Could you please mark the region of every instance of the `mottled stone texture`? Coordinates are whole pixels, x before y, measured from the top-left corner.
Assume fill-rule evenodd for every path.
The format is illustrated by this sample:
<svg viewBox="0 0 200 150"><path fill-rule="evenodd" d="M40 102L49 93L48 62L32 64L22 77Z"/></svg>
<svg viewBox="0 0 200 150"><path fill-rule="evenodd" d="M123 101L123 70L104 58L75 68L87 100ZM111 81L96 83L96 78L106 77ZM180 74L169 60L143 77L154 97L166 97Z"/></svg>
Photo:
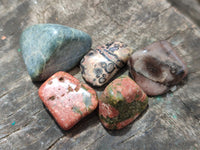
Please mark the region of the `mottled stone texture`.
<svg viewBox="0 0 200 150"><path fill-rule="evenodd" d="M0 0L0 37L6 35L7 40L0 40L0 145L0 149L5 150L14 150L18 149L31 150L80 150L84 149L89 150L195 150L200 150L200 93L199 91L200 87L200 30L179 11L172 6L165 0L62 0ZM158 40L167 40L187 64L189 71L187 78L177 86L177 90L157 97L150 97L148 102L149 106L146 112L133 123L119 131L109 131L104 128L99 120L96 111L82 120L74 127L69 131L64 132L58 126L46 110L42 102L38 96L38 89L39 83L32 83L26 69L19 47L19 39L22 32L26 27L40 23L56 23L72 27L88 33L92 38L93 48L108 42L109 41L122 41L132 48L136 50L142 49L146 46ZM78 67L68 72L81 81L84 81ZM100 96L102 88L94 88ZM128 70L122 73L128 75ZM184 0L176 0L181 3ZM11 124L15 121L15 125Z"/></svg>
<svg viewBox="0 0 200 150"><path fill-rule="evenodd" d="M96 94L96 92L91 88L88 85L80 83L80 81L74 77L67 73L63 72L58 72L49 78L40 88L38 92L40 97L43 102L55 119L62 129L67 130L71 128L84 117L92 112L97 106L98 102Z"/></svg>
<svg viewBox="0 0 200 150"><path fill-rule="evenodd" d="M133 52L133 50L123 43L121 42L110 42L112 43L108 43L105 45L99 46L94 50L89 51L84 57L81 61L80 65L82 77L88 82L94 86L101 86L107 83L116 73L120 69L125 65L128 59Z"/></svg>
<svg viewBox="0 0 200 150"><path fill-rule="evenodd" d="M164 93L167 92L170 87L171 86L176 84L180 82L186 75L188 71L186 66L179 56L176 53L173 49L171 45L166 41L159 41L161 42L156 42L151 45L148 46L142 50L139 50L133 54L130 58L128 62L130 72L134 79L141 88L149 95L159 95Z"/></svg>
<svg viewBox="0 0 200 150"><path fill-rule="evenodd" d="M28 72L31 77L33 81L41 81L46 79L54 73L58 71L68 71L74 67L80 60L85 53L90 49L91 45L91 39L89 35L79 30L75 29L69 27L56 24L38 24L28 28L22 33L20 41L20 45L22 52L23 58L27 68Z"/></svg>
<svg viewBox="0 0 200 150"><path fill-rule="evenodd" d="M128 125L129 124L139 116L142 111L144 111L148 104L148 99L146 95L141 89L132 79L127 76L123 76L116 79L109 84L105 89L99 101L99 116L102 123L106 128L111 129L120 129Z"/></svg>

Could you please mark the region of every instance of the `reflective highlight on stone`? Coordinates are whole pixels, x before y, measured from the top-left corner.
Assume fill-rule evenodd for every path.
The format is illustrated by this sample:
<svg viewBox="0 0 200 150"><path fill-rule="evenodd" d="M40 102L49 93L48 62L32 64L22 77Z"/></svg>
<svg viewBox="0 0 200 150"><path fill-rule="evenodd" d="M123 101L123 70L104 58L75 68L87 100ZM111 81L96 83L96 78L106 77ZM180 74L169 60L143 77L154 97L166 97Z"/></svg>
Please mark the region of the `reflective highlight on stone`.
<svg viewBox="0 0 200 150"><path fill-rule="evenodd" d="M91 113L94 109L95 110L98 104L96 93L92 88L85 84L80 83L80 81L74 77L67 73L63 72L57 72L52 76L40 87L38 92L40 97L43 102L55 119L62 129L67 130L71 128L77 123L84 117Z"/></svg>
<svg viewBox="0 0 200 150"><path fill-rule="evenodd" d="M170 87L171 86L176 84L182 80L186 75L188 71L187 70L186 66L179 56L176 53L171 46L167 41L159 41L161 42L156 42L151 45L148 46L142 50L136 51L130 58L128 62L130 72L136 82L143 90L147 95L159 95L164 93L168 91Z"/></svg>
<svg viewBox="0 0 200 150"><path fill-rule="evenodd" d="M146 95L142 90L132 79L127 76L123 76L116 79L109 84L105 89L99 100L99 116L102 123L106 128L111 129L119 129L123 128L129 124L133 121L144 111L148 104L148 99Z"/></svg>
<svg viewBox="0 0 200 150"><path fill-rule="evenodd" d="M66 26L55 24L40 24L29 27L22 34L20 40L20 45L22 52L23 58L27 68L28 72L31 77L33 81L40 81L45 80L56 72L59 71L68 71L78 64L82 57L90 50L91 44L91 39L89 35L79 30L71 28Z"/></svg>
<svg viewBox="0 0 200 150"><path fill-rule="evenodd" d="M105 45L97 47L95 50L92 50L87 53L81 61L80 65L82 76L85 80L94 86L101 86L108 82L117 72L120 69L126 64L128 59L133 52L133 50L126 45L121 42L112 42Z"/></svg>

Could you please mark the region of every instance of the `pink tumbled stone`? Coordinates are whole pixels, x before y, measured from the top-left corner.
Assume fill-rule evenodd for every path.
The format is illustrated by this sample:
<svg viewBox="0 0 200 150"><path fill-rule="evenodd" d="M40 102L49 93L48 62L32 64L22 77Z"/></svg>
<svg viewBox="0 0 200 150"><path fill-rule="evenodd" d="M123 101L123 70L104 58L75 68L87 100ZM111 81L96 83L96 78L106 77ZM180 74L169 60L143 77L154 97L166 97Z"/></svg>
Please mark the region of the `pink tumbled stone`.
<svg viewBox="0 0 200 150"><path fill-rule="evenodd" d="M95 110L98 104L96 93L92 88L87 85L82 83L77 79L69 74L65 72L57 72L46 81L39 89L39 96L43 102L55 119L62 129L67 130L71 128L77 123L84 117L91 113L94 109Z"/></svg>

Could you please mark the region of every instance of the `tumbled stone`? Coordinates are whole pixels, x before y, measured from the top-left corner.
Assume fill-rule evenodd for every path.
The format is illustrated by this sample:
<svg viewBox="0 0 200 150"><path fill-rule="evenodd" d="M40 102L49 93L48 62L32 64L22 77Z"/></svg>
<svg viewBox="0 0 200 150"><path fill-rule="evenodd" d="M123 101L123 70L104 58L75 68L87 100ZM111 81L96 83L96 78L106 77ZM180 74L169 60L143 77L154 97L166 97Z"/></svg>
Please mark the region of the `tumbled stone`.
<svg viewBox="0 0 200 150"><path fill-rule="evenodd" d="M144 111L148 104L148 98L144 92L142 90L132 79L127 76L121 76L110 83L105 89L99 100L99 116L102 123L106 128L111 129L120 129L126 126L136 119L140 114Z"/></svg>
<svg viewBox="0 0 200 150"><path fill-rule="evenodd" d="M43 102L55 119L58 124L65 130L67 130L71 128L77 123L84 117L89 114L94 110L95 110L98 104L96 93L92 88L85 84L80 83L80 81L74 77L67 73L63 72L57 72L52 76L45 82L42 85L39 89L38 94L39 92L39 96Z"/></svg>
<svg viewBox="0 0 200 150"><path fill-rule="evenodd" d="M79 30L71 28L66 26L55 24L38 24L28 28L22 33L20 41L20 46L22 51L22 55L28 71L33 81L40 81L45 80L56 72L59 71L68 71L73 68L90 49L91 45L91 39L89 35Z"/></svg>
<svg viewBox="0 0 200 150"><path fill-rule="evenodd" d="M136 82L143 90L147 95L153 95L151 96L163 94L169 90L170 86L174 85L181 81L186 75L187 74L187 70L186 66L179 56L176 53L171 46L167 41L159 41L161 42L156 42L151 45L148 46L142 50L139 50L134 53L130 58L128 62L130 72Z"/></svg>
<svg viewBox="0 0 200 150"><path fill-rule="evenodd" d="M119 69L120 69L126 64L128 59L133 52L133 50L126 45L121 42L112 42L105 45L97 47L95 50L92 50L87 53L81 61L80 65L82 77L88 82L94 86L101 86L108 82L116 73Z"/></svg>

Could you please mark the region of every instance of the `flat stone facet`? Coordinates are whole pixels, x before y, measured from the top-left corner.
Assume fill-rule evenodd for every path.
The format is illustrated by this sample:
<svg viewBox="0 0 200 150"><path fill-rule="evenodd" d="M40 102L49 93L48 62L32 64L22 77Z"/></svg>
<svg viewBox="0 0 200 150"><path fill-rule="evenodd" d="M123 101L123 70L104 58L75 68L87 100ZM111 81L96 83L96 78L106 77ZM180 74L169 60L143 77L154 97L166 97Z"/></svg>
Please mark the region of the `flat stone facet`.
<svg viewBox="0 0 200 150"><path fill-rule="evenodd" d="M59 71L68 71L78 64L82 57L90 50L91 44L91 39L89 35L79 30L71 28L66 26L55 24L40 24L29 27L22 34L20 40L20 45L22 52L23 58L27 68L28 72L31 77L33 81L40 81L45 80L56 72Z"/></svg>
<svg viewBox="0 0 200 150"><path fill-rule="evenodd" d="M167 41L159 41L161 42L156 42L151 45L148 46L142 50L139 50L134 53L130 58L128 62L129 68L129 70L132 76L136 82L143 90L147 95L153 95L151 96L163 94L168 91L171 86L176 84L182 80L186 75L188 71L186 66L179 56L176 53L171 46Z"/></svg>
<svg viewBox="0 0 200 150"><path fill-rule="evenodd" d="M144 92L142 90L132 79L127 76L123 76L116 79L109 84L105 89L99 100L99 116L102 123L106 128L111 129L120 129L126 126L136 119L140 114L144 111L148 104L148 98Z"/></svg>
<svg viewBox="0 0 200 150"><path fill-rule="evenodd" d="M80 65L82 77L88 82L94 86L101 86L108 82L116 73L119 69L120 69L126 64L128 59L133 52L133 50L126 45L121 42L112 42L105 45L97 47L95 50L92 50L87 53L81 61Z"/></svg>
<svg viewBox="0 0 200 150"><path fill-rule="evenodd" d="M80 83L80 81L74 77L67 73L63 72L57 72L52 76L40 87L38 92L40 97L43 102L55 119L62 129L67 130L71 128L77 123L84 117L91 113L94 109L95 110L98 104L96 93L92 88L85 84Z"/></svg>

